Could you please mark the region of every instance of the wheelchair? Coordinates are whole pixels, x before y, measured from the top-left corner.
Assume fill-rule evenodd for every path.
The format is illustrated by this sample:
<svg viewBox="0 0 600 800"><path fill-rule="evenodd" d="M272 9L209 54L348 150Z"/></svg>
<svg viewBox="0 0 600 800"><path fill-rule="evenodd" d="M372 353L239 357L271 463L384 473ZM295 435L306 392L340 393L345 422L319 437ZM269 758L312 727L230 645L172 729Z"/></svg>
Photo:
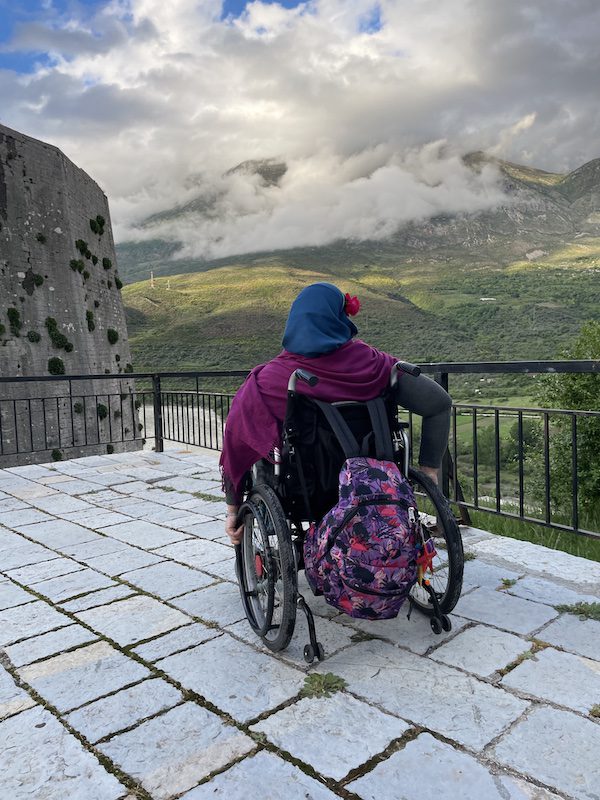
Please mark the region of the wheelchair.
<svg viewBox="0 0 600 800"><path fill-rule="evenodd" d="M236 546L236 570L243 607L250 626L266 647L275 652L285 650L294 634L297 609L306 615L310 640L303 650L306 663L324 659L323 647L317 639L313 615L304 597L299 593L297 575L303 567L303 540L308 524L318 522L338 500L338 478L345 456L322 408L323 404L295 390L299 380L315 387L319 378L299 368L291 376L288 384L286 414L283 426L281 450L274 450L272 461L263 460L254 466L247 479L245 497L237 517L244 529L241 543ZM432 632L438 634L451 628L449 613L455 606L461 594L464 562L462 542L458 525L446 499L432 480L411 465L408 423L399 420L395 389L400 371L419 375L420 368L406 362L397 362L392 370L388 389L382 395L395 461L412 486L417 498L423 541L435 544L435 555L427 576L420 575L409 596L409 617L414 607L429 616ZM366 403L346 401L332 404L339 410L356 438L362 445L364 455L374 455L373 427Z"/></svg>

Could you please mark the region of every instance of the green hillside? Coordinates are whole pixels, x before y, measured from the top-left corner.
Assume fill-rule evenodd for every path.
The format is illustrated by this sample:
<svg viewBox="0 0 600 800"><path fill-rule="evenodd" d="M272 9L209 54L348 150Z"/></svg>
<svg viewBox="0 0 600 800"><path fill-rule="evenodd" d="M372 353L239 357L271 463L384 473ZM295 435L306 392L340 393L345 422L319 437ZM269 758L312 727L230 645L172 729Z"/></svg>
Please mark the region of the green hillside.
<svg viewBox="0 0 600 800"><path fill-rule="evenodd" d="M279 351L282 331L290 303L302 287L314 281L333 280L344 290L358 295L364 305L356 321L362 338L401 357L418 361L507 360L552 358L575 338L584 320L600 316L600 300L597 288L600 265L600 239L587 239L535 262L516 261L506 267L463 265L452 262L414 261L385 268L357 265L337 270L304 270L288 264L283 258L258 265L233 264L204 272L157 278L153 290L147 280L124 287L123 292L135 369L240 369L267 360ZM491 393L520 393L528 378L504 378L487 387Z"/></svg>

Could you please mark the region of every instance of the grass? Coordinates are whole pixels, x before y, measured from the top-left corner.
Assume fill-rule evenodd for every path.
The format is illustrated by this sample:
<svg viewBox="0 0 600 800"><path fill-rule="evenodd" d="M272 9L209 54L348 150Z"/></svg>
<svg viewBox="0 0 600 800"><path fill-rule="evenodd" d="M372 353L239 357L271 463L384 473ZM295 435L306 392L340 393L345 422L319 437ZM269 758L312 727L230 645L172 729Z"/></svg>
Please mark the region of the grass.
<svg viewBox="0 0 600 800"><path fill-rule="evenodd" d="M347 685L344 679L332 673L318 674L320 673L312 673L305 678L304 685L300 693L300 697L329 697L335 693L344 689Z"/></svg>
<svg viewBox="0 0 600 800"><path fill-rule="evenodd" d="M597 718L600 718L600 704L596 704L591 707L590 712L589 711L590 716Z"/></svg>
<svg viewBox="0 0 600 800"><path fill-rule="evenodd" d="M588 603L580 602L572 605L562 605L556 606L556 609L561 612L572 613L570 614L578 615L580 619L591 619L600 621L600 602Z"/></svg>

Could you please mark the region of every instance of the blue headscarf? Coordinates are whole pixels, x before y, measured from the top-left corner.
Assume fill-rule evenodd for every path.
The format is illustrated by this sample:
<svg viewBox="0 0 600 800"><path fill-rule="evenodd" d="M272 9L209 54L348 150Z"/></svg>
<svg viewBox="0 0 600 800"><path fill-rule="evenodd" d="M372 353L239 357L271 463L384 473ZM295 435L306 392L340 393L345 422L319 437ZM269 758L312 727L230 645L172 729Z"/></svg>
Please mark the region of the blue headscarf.
<svg viewBox="0 0 600 800"><path fill-rule="evenodd" d="M302 290L291 306L282 342L284 348L289 352L308 357L315 357L332 352L350 340L359 331L344 311L345 297L341 290L332 284L323 282L310 285Z"/></svg>

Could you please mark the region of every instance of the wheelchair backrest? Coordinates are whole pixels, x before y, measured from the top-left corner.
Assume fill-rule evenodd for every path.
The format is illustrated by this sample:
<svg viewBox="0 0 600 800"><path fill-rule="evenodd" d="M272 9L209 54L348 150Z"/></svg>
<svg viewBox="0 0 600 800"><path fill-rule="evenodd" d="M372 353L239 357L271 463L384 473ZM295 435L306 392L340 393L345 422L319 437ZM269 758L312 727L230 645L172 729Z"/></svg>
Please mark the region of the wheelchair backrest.
<svg viewBox="0 0 600 800"><path fill-rule="evenodd" d="M338 500L339 473L346 456L321 408L307 396L295 393L288 401L286 417L284 424L281 475L278 491L285 510L293 518L318 522ZM361 454L376 458L373 428L366 403L354 402L332 403L342 415L361 448ZM397 404L394 391L390 390L383 396L388 419L390 435L397 425ZM308 495L308 510L302 485L303 481Z"/></svg>

